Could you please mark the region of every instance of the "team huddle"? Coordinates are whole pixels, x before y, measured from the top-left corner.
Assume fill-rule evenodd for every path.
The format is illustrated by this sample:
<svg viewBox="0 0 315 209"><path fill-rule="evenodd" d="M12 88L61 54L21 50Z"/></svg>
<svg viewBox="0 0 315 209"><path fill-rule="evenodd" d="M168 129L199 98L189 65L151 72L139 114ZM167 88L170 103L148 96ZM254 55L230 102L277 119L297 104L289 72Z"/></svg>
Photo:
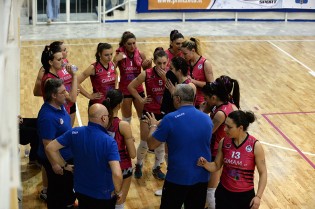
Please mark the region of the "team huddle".
<svg viewBox="0 0 315 209"><path fill-rule="evenodd" d="M61 209L74 208L76 198L80 209L123 208L128 195L132 177L139 179L143 177L144 160L148 150L155 153L155 161L152 168L152 174L156 179L164 180L163 188L155 193L162 196L160 209L204 209L233 209L258 208L267 182L267 172L263 148L259 141L247 132L250 123L255 121L254 113L240 110L240 90L238 81L226 75L214 78L211 63L202 54L200 39L194 38L186 39L176 29L170 32L170 47L165 50L161 47L155 48L152 60L137 48L135 35L128 31L124 32L116 50L108 43L99 43L96 50L95 61L85 70L79 74L76 67L67 60L67 50L64 42L56 41L45 47L41 57L42 67L39 71L34 88L34 96L43 96L44 102L38 114L37 125L39 140L38 157L42 166L43 190L40 195L45 195L48 209ZM76 100L79 93L89 99L87 126L73 128L76 110ZM131 128L132 104L140 121L140 139L134 139ZM254 176L256 166L259 174L258 190L254 191ZM85 89L81 85L89 76L93 89ZM164 161L167 166L167 173L162 172L161 165ZM139 141L139 146L135 148L135 140ZM134 158L136 163L133 168L132 162ZM123 118L117 117L120 111Z"/></svg>

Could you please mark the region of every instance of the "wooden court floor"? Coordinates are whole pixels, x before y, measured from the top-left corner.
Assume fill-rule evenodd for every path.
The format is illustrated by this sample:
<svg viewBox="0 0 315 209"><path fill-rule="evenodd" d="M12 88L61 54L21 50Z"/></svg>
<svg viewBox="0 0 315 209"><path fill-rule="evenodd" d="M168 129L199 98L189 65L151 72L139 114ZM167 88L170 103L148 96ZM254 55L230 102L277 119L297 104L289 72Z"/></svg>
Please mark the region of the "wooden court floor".
<svg viewBox="0 0 315 209"><path fill-rule="evenodd" d="M263 143L265 152L268 172L268 183L261 202L261 209L278 209L297 208L310 209L315 208L315 74L315 37L279 37L201 37L203 54L212 64L215 78L224 74L239 80L241 92L241 109L250 110L256 114L257 120L248 131ZM40 56L45 44L49 44L51 40L45 41L21 42L21 115L25 117L36 117L39 109L43 102L41 98L34 97L32 92L36 76L40 67ZM144 166L144 176L139 180L133 179L131 187L126 204L126 209L148 209L159 208L160 197L154 196L154 191L162 186L163 182L153 178L151 171L154 158L153 154L148 154ZM81 39L79 40L66 40L69 61L79 66L79 74L93 62L97 43L102 42L110 42L116 49L119 39ZM25 157L21 156L21 172L23 187L23 209L34 209L45 208L44 204L38 198L41 184L40 171L28 165ZM137 39L137 47L145 53L147 57L152 57L153 50L159 46L167 48L169 43L167 38L148 38L146 39ZM80 95L77 103L83 125L87 124L87 99ZM136 147L139 142L139 123L134 115L132 121L132 128L136 141ZM86 88L91 90L90 82L88 78L83 84ZM257 189L258 175L256 171L255 185ZM163 170L167 168L164 163Z"/></svg>

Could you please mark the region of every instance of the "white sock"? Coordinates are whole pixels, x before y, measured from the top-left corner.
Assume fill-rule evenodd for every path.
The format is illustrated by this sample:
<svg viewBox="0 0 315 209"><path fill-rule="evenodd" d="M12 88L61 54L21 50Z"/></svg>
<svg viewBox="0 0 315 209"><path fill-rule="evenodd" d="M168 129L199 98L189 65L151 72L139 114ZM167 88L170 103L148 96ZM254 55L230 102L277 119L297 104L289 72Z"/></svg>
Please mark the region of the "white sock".
<svg viewBox="0 0 315 209"><path fill-rule="evenodd" d="M116 204L115 206L115 209L124 209L124 203L123 203L119 205Z"/></svg>
<svg viewBox="0 0 315 209"><path fill-rule="evenodd" d="M122 117L122 120L128 122L130 125L131 121L131 117L125 118L126 117Z"/></svg>
<svg viewBox="0 0 315 209"><path fill-rule="evenodd" d="M165 149L165 144L163 143L154 150L155 154L155 163L153 168L154 170L157 166L161 166L159 165L164 161Z"/></svg>
<svg viewBox="0 0 315 209"><path fill-rule="evenodd" d="M142 165L143 161L144 157L145 158L148 148L147 142L142 140L141 139L137 150L137 164L138 164Z"/></svg>
<svg viewBox="0 0 315 209"><path fill-rule="evenodd" d="M215 192L216 188L208 188L207 191L207 197L206 197L208 205L208 209L215 209Z"/></svg>

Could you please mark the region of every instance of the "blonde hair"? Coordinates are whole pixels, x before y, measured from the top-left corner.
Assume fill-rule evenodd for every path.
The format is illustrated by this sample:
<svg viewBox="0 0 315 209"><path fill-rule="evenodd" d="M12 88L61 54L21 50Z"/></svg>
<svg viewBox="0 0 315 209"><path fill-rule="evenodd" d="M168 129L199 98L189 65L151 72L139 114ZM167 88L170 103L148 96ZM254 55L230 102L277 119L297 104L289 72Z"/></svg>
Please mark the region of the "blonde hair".
<svg viewBox="0 0 315 209"><path fill-rule="evenodd" d="M186 48L190 50L195 49L196 53L201 56L202 56L201 46L200 44L200 40L196 38L192 37L188 40L185 40L182 44L182 48Z"/></svg>

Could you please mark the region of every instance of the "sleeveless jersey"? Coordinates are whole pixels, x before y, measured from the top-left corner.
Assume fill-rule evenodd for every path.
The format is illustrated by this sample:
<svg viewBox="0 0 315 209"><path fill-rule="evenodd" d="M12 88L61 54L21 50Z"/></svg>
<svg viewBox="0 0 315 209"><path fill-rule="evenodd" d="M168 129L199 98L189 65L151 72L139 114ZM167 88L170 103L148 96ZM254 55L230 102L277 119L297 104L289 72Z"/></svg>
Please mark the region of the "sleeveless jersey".
<svg viewBox="0 0 315 209"><path fill-rule="evenodd" d="M110 128L108 130L109 135L111 135L116 141L118 146L118 150L120 155L120 165L122 170L125 169L132 167L131 159L127 150L126 144L125 143L124 138L121 134L119 130L119 124L121 120L117 117L115 117L112 122L112 124Z"/></svg>
<svg viewBox="0 0 315 209"><path fill-rule="evenodd" d="M166 67L167 70L165 71L168 71L170 67L171 61L175 56L173 53L171 53L170 49L169 49L165 50L165 51L168 56L168 58L167 69ZM176 56L179 57L183 57L183 54L180 50L180 53Z"/></svg>
<svg viewBox="0 0 315 209"><path fill-rule="evenodd" d="M155 67L146 70L145 84L147 96L150 96L152 99L153 100L149 103L144 104L144 110L148 112L151 112L157 114L161 114L161 110L160 112L162 100L165 87L165 83L162 79L162 78L158 76L158 75L155 71Z"/></svg>
<svg viewBox="0 0 315 209"><path fill-rule="evenodd" d="M102 98L94 100L90 100L91 104L98 103L102 103L105 98L108 91L112 89L115 89L115 78L116 80L115 68L114 64L111 60L108 65L108 66L107 70L100 62L96 62L92 64L94 67L95 71L95 75L91 75L90 78L93 88L93 93L100 92L104 95Z"/></svg>
<svg viewBox="0 0 315 209"><path fill-rule="evenodd" d="M136 78L141 72L141 69L142 59L140 55L140 52L137 48L134 52L134 54L132 58L128 56L126 50L123 48L125 47L121 47L115 51L118 53L121 52L125 53L127 57L118 62L118 66L120 71L120 76L119 89L122 91L123 95L131 95L127 88L130 82ZM141 84L138 88L137 86L137 92L140 93L144 91L143 87Z"/></svg>
<svg viewBox="0 0 315 209"><path fill-rule="evenodd" d="M218 151L219 143L222 138L226 137L226 134L224 130L225 126L225 125L224 121L218 128L212 136L211 143L211 152L212 156L216 156ZM233 104L229 102L228 103L218 106L211 115L212 120L213 119L216 113L220 111L221 111L225 114L225 120L229 114L234 111L233 108Z"/></svg>
<svg viewBox="0 0 315 209"><path fill-rule="evenodd" d="M52 73L48 72L49 73L45 73L42 78L41 83L41 90L44 101L45 99L45 94L44 89L46 80L51 79L59 79L58 75L56 75Z"/></svg>
<svg viewBox="0 0 315 209"><path fill-rule="evenodd" d="M228 190L232 192L245 192L254 189L254 178L255 162L254 147L257 140L252 136L248 135L244 142L237 147L235 144L233 139L226 137L224 139L222 149L224 162L223 171L221 177L221 182L224 187Z"/></svg>
<svg viewBox="0 0 315 209"><path fill-rule="evenodd" d="M206 78L204 70L204 64L206 60L205 58L201 56L194 66L190 66L190 74L192 78L198 81L206 81ZM204 102L204 97L202 92L202 88L198 87L197 86L196 97L195 105L199 105Z"/></svg>
<svg viewBox="0 0 315 209"><path fill-rule="evenodd" d="M69 92L70 93L72 85L72 77L67 71L65 67L61 68L63 69L57 71L57 74L61 80L63 80L65 88L66 88L67 92ZM74 106L74 103L72 102L67 101L64 105L68 113L70 114L70 106L71 108L73 104ZM63 61L65 65L68 64L68 60L67 59L63 59Z"/></svg>

